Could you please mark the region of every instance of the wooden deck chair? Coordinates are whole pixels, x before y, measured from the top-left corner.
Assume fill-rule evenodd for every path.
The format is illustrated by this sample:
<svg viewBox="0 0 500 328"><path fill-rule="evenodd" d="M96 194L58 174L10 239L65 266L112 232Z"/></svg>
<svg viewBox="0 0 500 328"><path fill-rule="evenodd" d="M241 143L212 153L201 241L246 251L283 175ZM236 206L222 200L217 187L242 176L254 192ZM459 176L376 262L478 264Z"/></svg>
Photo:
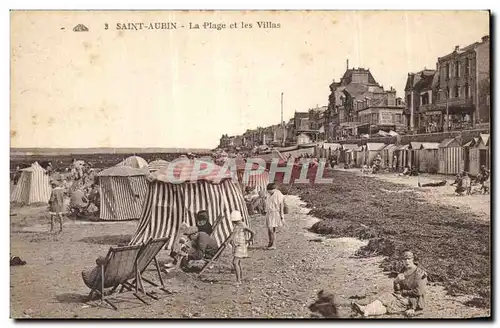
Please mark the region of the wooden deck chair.
<svg viewBox="0 0 500 328"><path fill-rule="evenodd" d="M144 246L141 250L138 256L137 261L137 279L134 279L130 285L128 284L122 285L122 292L124 288L128 289L135 288L136 290L140 290L148 296L152 298L157 300L158 298L152 294L145 291L143 284L143 280L144 281L155 287L159 287L158 284L143 277L144 273L151 263L154 262L158 276L161 285L160 289L165 292L170 294L171 292L165 288L164 282L161 273L159 265L156 257L160 251L164 248L170 238L168 237L161 238L155 239L150 239Z"/></svg>
<svg viewBox="0 0 500 328"><path fill-rule="evenodd" d="M105 302L110 305L113 309L117 310L117 307L106 297L104 290L108 288L112 288L111 295L120 285L127 286L129 290L132 285L128 281L134 278L137 279L138 275L137 264L138 255L145 245L142 244L136 245L117 247L110 247L107 255L104 260L98 263L100 271L95 270L88 276L82 272L84 283L91 289L90 298L95 293L99 295L101 299L101 303ZM133 295L145 304L149 304L138 295L138 289L136 285L135 291Z"/></svg>
<svg viewBox="0 0 500 328"><path fill-rule="evenodd" d="M219 248L216 254L208 261L207 261L198 274L199 275L201 275L205 270L208 267L219 258L228 245L232 238L234 234L234 231L233 231Z"/></svg>

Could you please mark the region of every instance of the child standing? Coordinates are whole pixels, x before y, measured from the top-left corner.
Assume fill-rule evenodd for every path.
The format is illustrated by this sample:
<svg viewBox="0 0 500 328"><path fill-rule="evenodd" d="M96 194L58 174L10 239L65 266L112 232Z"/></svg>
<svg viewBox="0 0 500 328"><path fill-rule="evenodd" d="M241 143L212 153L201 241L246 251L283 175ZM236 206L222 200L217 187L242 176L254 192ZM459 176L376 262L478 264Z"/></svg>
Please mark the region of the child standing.
<svg viewBox="0 0 500 328"><path fill-rule="evenodd" d="M49 202L49 211L51 218L51 232L55 231L54 230L54 220L56 217L59 221L59 234L63 229L63 224L64 202L64 188L60 187L58 181L52 181L51 183L53 190L52 188L51 196Z"/></svg>
<svg viewBox="0 0 500 328"><path fill-rule="evenodd" d="M233 266L236 274L237 286L242 282L242 276L241 259L248 257L247 243L246 236L246 232L249 232L251 236L249 241L253 240L255 233L243 223L241 213L236 210L231 213L231 220L234 224L234 228L230 242L233 248Z"/></svg>

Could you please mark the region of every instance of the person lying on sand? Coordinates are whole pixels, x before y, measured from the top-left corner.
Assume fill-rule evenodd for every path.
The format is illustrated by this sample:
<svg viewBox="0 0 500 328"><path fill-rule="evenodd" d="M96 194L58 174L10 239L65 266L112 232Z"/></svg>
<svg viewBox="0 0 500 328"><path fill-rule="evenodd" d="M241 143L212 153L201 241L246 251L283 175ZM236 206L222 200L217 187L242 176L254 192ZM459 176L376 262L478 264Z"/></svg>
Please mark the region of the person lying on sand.
<svg viewBox="0 0 500 328"><path fill-rule="evenodd" d="M405 166L403 172L398 175L400 176L410 176L410 168L407 166Z"/></svg>
<svg viewBox="0 0 500 328"><path fill-rule="evenodd" d="M418 186L421 187L439 187L444 186L448 183L447 182L446 180L442 180L438 182L435 182L421 184L419 181Z"/></svg>
<svg viewBox="0 0 500 328"><path fill-rule="evenodd" d="M415 264L413 252L407 251L403 253L403 259L404 267L401 273L395 279L393 283L394 292L388 292L382 293L376 296L374 301L365 305L361 305L355 302L351 304L353 310L364 317L381 315L386 314L392 314L403 313L407 316L413 316L420 313L424 309L427 286L427 276L426 272Z"/></svg>

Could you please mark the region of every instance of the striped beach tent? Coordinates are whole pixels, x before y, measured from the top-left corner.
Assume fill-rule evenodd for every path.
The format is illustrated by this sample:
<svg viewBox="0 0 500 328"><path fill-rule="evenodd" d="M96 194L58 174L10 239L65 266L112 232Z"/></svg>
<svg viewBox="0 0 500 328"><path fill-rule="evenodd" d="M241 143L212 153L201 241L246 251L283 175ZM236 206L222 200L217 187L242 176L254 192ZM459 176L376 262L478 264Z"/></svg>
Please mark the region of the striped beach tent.
<svg viewBox="0 0 500 328"><path fill-rule="evenodd" d="M115 166L102 171L97 175L99 183L100 195L100 219L113 221L118 220L125 220L138 219L141 217L142 209L146 196L148 188L147 179L148 170L144 168L140 169L124 166Z"/></svg>
<svg viewBox="0 0 500 328"><path fill-rule="evenodd" d="M209 211L209 221L212 225L214 230L212 235L220 247L229 236L233 229L229 214L234 210L240 211L244 222L249 226L248 213L244 199L236 178L230 170L225 172L221 167L212 162L198 159L192 160L183 159L170 162L168 167L152 173L148 176L149 188L146 201L138 227L132 239L131 244L145 243L151 238L170 237L167 248L171 250L178 236L182 222L190 226L195 226L195 214L201 210ZM198 170L194 168L200 168L208 173L201 175L192 174Z"/></svg>
<svg viewBox="0 0 500 328"><path fill-rule="evenodd" d="M167 168L169 163L168 161L159 159L160 160L155 160L149 163L148 166L149 171L152 172L157 171L163 168Z"/></svg>
<svg viewBox="0 0 500 328"><path fill-rule="evenodd" d="M240 184L242 191L244 192L246 187L250 187L255 188L258 192L262 191L266 191L267 185L269 182L269 172L267 169L262 172L258 174L247 174L245 177L246 163L243 159L239 158L235 160L236 163L238 180ZM259 170L259 164L255 163L247 170Z"/></svg>
<svg viewBox="0 0 500 328"><path fill-rule="evenodd" d="M11 202L26 204L26 205L36 203L48 203L51 193L51 187L49 181L49 176L45 170L36 162L29 167L21 170L21 176L11 195Z"/></svg>
<svg viewBox="0 0 500 328"><path fill-rule="evenodd" d="M126 166L139 169L146 168L148 167L148 162L141 157L137 156L130 156L121 162L116 165L117 166Z"/></svg>

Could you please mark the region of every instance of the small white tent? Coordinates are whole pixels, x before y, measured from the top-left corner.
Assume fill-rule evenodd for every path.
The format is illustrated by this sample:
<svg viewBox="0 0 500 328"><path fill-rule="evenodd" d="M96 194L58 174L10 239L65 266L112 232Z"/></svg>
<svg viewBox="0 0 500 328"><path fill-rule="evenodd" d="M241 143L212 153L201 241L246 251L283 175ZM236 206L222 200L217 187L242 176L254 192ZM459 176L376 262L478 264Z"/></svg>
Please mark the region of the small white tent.
<svg viewBox="0 0 500 328"><path fill-rule="evenodd" d="M20 170L22 171L21 176L11 196L11 202L27 204L25 205L36 203L48 203L51 193L51 189L49 181L49 176L45 170L36 162L31 165L33 166Z"/></svg>

